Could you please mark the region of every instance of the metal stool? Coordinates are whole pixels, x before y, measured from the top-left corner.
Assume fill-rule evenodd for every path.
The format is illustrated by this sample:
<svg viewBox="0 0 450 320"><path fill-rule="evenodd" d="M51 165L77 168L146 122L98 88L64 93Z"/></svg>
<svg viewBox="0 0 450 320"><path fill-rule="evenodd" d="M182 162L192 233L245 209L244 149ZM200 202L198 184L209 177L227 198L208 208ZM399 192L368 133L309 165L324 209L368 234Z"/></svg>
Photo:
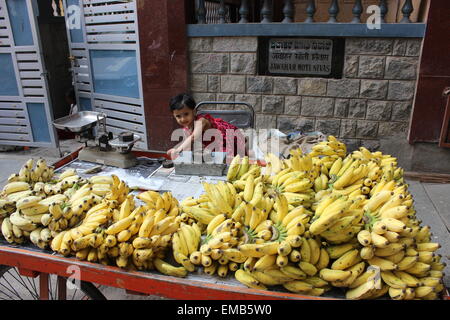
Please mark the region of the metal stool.
<svg viewBox="0 0 450 320"><path fill-rule="evenodd" d="M254 128L255 124L255 114L254 109L251 104L245 102L223 101L204 101L196 104L195 111L199 114L203 114L207 113L214 117L220 118L232 124L241 129ZM204 109L200 110L200 106L201 107L207 105L238 105L245 106L248 110L210 110Z"/></svg>

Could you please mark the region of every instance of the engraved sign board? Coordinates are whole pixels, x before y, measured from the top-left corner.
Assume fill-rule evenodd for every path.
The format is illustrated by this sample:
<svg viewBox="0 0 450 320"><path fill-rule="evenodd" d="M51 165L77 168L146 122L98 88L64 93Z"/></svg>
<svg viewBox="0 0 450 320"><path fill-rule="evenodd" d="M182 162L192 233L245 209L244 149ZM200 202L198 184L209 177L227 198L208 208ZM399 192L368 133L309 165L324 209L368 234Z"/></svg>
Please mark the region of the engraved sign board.
<svg viewBox="0 0 450 320"><path fill-rule="evenodd" d="M319 38L287 38L264 38L260 39L259 54L259 74L283 76L299 76L312 77L335 78L340 78L342 74L343 62L343 39Z"/></svg>
<svg viewBox="0 0 450 320"><path fill-rule="evenodd" d="M269 39L269 46L268 69L270 73L282 73L289 74L293 73L321 75L331 75L331 70L333 41L329 39Z"/></svg>

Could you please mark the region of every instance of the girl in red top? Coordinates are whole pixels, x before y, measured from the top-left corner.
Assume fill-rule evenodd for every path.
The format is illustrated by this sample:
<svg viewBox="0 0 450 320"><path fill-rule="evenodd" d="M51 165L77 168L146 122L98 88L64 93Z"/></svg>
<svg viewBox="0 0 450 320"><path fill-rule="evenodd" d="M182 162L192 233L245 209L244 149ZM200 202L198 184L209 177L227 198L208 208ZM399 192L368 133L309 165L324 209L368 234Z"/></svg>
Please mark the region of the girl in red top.
<svg viewBox="0 0 450 320"><path fill-rule="evenodd" d="M221 135L222 143L221 150L216 149L210 151L221 151L227 153L227 158L233 157L238 153L245 152L245 138L237 127L219 118L214 118L208 114L197 115L195 110L196 102L190 95L183 93L172 98L170 102L170 109L178 124L182 127L185 132L187 137L183 141L183 142L174 148L170 149L167 153L172 160L184 150L192 150L192 145L195 140L202 139L203 150L214 142L215 138L210 141L203 140L205 131L211 129L216 129L217 136Z"/></svg>

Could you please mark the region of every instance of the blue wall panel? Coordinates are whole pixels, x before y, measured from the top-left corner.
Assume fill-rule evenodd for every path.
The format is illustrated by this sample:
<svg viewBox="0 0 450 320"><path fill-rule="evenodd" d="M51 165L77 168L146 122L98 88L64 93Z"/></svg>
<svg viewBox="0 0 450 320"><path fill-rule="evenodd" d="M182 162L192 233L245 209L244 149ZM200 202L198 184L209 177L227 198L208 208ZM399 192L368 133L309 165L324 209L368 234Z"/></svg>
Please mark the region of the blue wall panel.
<svg viewBox="0 0 450 320"><path fill-rule="evenodd" d="M15 74L13 62L11 54L7 53L0 53L0 95L9 96L18 96L19 94L17 84L17 80Z"/></svg>
<svg viewBox="0 0 450 320"><path fill-rule="evenodd" d="M31 27L26 0L6 0L8 11L9 17L11 24L14 40L16 46L26 46L34 44L32 34Z"/></svg>
<svg viewBox="0 0 450 320"><path fill-rule="evenodd" d="M51 142L51 139L46 114L45 107L43 103L27 103L27 108L33 136L34 142Z"/></svg>

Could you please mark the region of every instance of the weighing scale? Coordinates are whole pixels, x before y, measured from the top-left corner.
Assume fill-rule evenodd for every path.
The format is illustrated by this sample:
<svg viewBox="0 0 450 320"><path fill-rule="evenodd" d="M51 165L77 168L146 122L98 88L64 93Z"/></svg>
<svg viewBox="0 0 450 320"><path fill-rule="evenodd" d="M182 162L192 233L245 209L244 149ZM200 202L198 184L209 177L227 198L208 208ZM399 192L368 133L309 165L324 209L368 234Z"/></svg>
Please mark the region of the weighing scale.
<svg viewBox="0 0 450 320"><path fill-rule="evenodd" d="M69 131L75 133L77 141L85 144L85 146L79 153L78 158L84 161L97 163L122 168L129 168L135 166L138 162L131 150L135 143L141 139L139 135L126 131L122 132L116 137L113 136L112 132L108 132L106 128L106 114L92 111L83 111L57 119L52 124L58 129Z"/></svg>

